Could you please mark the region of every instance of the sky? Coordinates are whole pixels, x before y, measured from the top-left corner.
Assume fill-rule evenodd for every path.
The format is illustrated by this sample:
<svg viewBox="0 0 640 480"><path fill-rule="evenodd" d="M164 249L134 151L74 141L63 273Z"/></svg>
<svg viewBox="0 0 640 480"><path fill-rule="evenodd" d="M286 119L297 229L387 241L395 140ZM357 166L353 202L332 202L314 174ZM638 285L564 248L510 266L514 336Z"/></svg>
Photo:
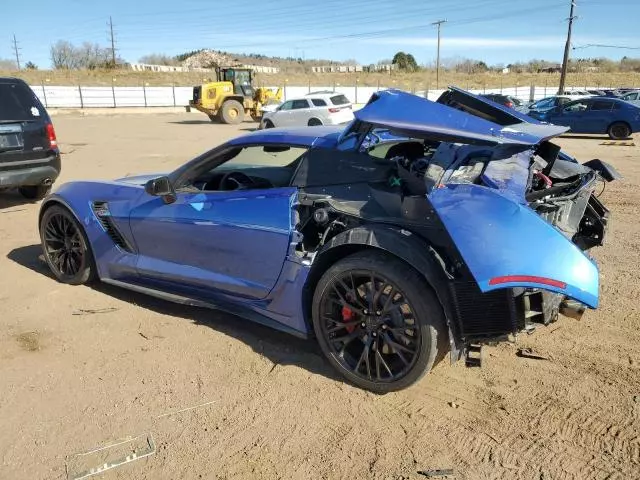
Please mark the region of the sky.
<svg viewBox="0 0 640 480"><path fill-rule="evenodd" d="M470 58L484 61L489 65L505 64L537 58L560 62L562 58L569 14L570 0L401 0L283 0L273 1L244 0L240 2L205 0L55 0L31 0L27 2L0 0L3 4L0 19L0 59L14 59L13 34L17 40L22 63L32 61L42 69L50 66L49 47L58 40L67 40L75 44L88 41L110 46L108 21L112 17L118 54L128 62L137 62L144 54L161 53L173 55L201 48L208 48L236 53L252 53L343 61L350 59L367 64L390 58L399 50L413 54L419 64L432 64L436 59L437 28L430 23L446 19L441 29L441 58ZM575 58L598 57L620 58L624 56L640 57L639 0L576 0L571 56Z"/></svg>

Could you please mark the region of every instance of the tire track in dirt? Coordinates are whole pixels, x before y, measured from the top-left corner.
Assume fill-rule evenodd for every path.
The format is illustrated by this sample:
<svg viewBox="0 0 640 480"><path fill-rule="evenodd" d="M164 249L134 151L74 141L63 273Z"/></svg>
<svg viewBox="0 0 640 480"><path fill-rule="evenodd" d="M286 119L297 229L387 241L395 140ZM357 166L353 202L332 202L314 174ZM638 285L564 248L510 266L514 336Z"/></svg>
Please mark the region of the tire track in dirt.
<svg viewBox="0 0 640 480"><path fill-rule="evenodd" d="M520 409L507 412L489 403L496 395L488 388L477 387L466 390L465 398L477 398L470 409L433 409L423 403L400 397L386 399L380 403L409 417L419 430L418 438L432 438L436 431L442 442L452 449L457 459L477 473L484 472L491 478L517 478L525 478L525 471L537 479L545 473L553 478L572 480L591 478L640 478L640 446L636 419L629 417L620 423L620 412L603 412L595 405L577 406L547 395L538 395ZM449 395L455 396L457 389L452 384ZM439 381L430 386L438 390Z"/></svg>

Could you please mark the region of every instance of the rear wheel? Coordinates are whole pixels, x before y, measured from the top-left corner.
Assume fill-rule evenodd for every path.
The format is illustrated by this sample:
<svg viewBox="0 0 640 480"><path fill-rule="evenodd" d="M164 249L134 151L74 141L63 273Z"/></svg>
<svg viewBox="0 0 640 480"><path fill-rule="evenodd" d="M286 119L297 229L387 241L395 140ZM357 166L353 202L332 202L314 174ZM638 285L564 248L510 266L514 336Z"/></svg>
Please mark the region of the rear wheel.
<svg viewBox="0 0 640 480"><path fill-rule="evenodd" d="M315 290L312 308L314 329L321 348L331 364L346 378L359 387L379 393L384 393L403 389L417 381L443 357L446 347L446 331L443 311L431 288L417 272L393 256L379 252L366 251L351 255L337 262L327 270L320 280Z"/></svg>
<svg viewBox="0 0 640 480"><path fill-rule="evenodd" d="M67 209L58 205L54 205L45 211L40 222L40 234L42 247L46 262L58 281L69 284L76 285L87 283L96 278L96 270L89 244L82 227Z"/></svg>
<svg viewBox="0 0 640 480"><path fill-rule="evenodd" d="M25 186L19 187L18 191L24 198L32 200L39 200L45 198L51 190L51 185L38 185L34 186Z"/></svg>
<svg viewBox="0 0 640 480"><path fill-rule="evenodd" d="M629 127L626 123L620 122L615 122L610 126L608 130L608 134L611 139L618 140L629 138L631 131Z"/></svg>
<svg viewBox="0 0 640 480"><path fill-rule="evenodd" d="M264 120L263 124L263 128L265 129L270 128L274 128L274 123L273 125L272 121L267 119L268 120Z"/></svg>
<svg viewBox="0 0 640 480"><path fill-rule="evenodd" d="M231 124L238 124L244 121L244 109L243 105L239 102L235 100L228 100L223 103L220 114L222 119L224 123Z"/></svg>
<svg viewBox="0 0 640 480"><path fill-rule="evenodd" d="M308 122L308 126L321 126L322 124L322 123L319 119L315 118L311 118Z"/></svg>

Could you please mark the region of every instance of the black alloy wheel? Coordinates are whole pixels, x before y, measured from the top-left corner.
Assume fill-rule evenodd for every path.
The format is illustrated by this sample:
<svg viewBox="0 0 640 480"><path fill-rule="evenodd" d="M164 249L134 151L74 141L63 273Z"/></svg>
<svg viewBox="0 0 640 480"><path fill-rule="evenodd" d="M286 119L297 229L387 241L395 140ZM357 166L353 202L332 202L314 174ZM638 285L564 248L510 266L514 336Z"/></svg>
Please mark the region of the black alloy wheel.
<svg viewBox="0 0 640 480"><path fill-rule="evenodd" d="M444 351L443 341L446 337L442 310L429 286L417 272L394 257L376 252L366 252L347 257L330 268L320 281L317 289L313 307L314 326L321 348L332 364L346 377L360 387L381 393L402 389L415 382L431 369L438 355Z"/></svg>
<svg viewBox="0 0 640 480"><path fill-rule="evenodd" d="M43 215L40 226L41 241L46 262L57 279L63 283L74 284L84 284L93 278L95 270L92 256L87 241L80 225L69 211L62 207L56 205L47 209Z"/></svg>

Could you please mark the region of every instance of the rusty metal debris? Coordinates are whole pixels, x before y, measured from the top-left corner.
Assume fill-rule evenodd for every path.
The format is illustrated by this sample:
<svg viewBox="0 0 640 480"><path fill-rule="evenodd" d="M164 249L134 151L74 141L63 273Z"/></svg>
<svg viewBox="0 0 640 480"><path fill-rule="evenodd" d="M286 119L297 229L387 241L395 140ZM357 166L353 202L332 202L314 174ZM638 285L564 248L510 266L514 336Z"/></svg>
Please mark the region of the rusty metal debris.
<svg viewBox="0 0 640 480"><path fill-rule="evenodd" d="M453 469L433 469L435 470L418 471L417 473L426 477L430 478L445 477L449 477L454 475L454 473Z"/></svg>
<svg viewBox="0 0 640 480"><path fill-rule="evenodd" d="M532 349L528 348L520 348L516 351L516 355L520 357L539 360L552 360L548 357L535 353Z"/></svg>
<svg viewBox="0 0 640 480"><path fill-rule="evenodd" d="M108 308L94 309L78 309L72 312L72 315L86 315L95 314L110 313L118 310L118 308L114 307L106 307Z"/></svg>
<svg viewBox="0 0 640 480"><path fill-rule="evenodd" d="M71 459L67 465L67 480L82 480L134 461L147 457L154 454L156 450L155 444L151 434L144 434L133 437L129 436L122 440L87 452L75 454Z"/></svg>

